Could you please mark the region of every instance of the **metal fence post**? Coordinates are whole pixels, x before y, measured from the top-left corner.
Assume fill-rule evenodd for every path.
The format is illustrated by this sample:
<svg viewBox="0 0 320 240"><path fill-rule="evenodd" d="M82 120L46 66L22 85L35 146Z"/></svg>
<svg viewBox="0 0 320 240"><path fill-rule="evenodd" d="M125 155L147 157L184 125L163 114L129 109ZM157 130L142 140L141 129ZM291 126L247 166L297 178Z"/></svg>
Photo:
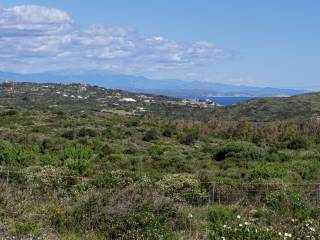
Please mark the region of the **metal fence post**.
<svg viewBox="0 0 320 240"><path fill-rule="evenodd" d="M317 205L320 206L320 182L318 185L317 198Z"/></svg>
<svg viewBox="0 0 320 240"><path fill-rule="evenodd" d="M8 190L9 184L9 168L7 171L6 184L6 192Z"/></svg>
<svg viewBox="0 0 320 240"><path fill-rule="evenodd" d="M213 185L212 187L212 191L211 200L212 198L211 203L214 204L215 200L215 185Z"/></svg>

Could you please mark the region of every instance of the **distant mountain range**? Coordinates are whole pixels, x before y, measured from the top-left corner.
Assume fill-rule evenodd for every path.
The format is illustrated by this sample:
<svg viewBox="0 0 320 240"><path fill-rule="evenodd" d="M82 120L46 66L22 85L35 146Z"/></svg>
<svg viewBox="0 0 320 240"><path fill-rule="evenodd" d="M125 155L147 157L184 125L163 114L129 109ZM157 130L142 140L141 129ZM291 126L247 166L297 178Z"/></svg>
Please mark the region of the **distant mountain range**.
<svg viewBox="0 0 320 240"><path fill-rule="evenodd" d="M82 83L86 83L108 88L125 90L127 91L158 94L174 97L190 98L223 96L232 97L240 96L249 97L291 96L302 94L308 92L303 90L284 89L272 88L268 87L266 88L234 85L196 81L170 80L154 80L139 76L122 75L103 72L62 73L56 72L35 73L31 74L24 74L8 72L0 72L0 80L10 80L43 83L69 83L73 82Z"/></svg>

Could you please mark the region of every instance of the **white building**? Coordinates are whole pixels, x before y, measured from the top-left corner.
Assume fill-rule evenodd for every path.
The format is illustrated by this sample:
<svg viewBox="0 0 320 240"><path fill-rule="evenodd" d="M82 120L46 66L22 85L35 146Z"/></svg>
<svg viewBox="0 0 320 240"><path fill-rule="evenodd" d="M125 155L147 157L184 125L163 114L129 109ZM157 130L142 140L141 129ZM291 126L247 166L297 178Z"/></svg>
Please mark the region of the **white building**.
<svg viewBox="0 0 320 240"><path fill-rule="evenodd" d="M124 98L120 99L120 102L137 102L135 99L131 98Z"/></svg>

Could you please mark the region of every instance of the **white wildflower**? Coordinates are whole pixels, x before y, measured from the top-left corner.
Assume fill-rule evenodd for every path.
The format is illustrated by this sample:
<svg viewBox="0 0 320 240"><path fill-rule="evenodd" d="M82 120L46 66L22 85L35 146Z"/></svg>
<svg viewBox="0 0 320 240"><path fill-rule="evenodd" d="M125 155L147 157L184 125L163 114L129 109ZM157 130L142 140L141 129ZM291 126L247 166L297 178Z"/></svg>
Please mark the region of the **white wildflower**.
<svg viewBox="0 0 320 240"><path fill-rule="evenodd" d="M292 234L288 233L284 233L284 236L287 237L291 238L292 236Z"/></svg>

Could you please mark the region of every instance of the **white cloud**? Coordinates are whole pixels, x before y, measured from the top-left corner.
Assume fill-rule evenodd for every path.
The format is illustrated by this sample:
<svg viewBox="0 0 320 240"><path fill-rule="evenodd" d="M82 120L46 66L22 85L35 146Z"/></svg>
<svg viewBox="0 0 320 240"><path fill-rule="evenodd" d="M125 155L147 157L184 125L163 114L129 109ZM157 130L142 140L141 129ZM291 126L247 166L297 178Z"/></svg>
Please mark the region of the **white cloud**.
<svg viewBox="0 0 320 240"><path fill-rule="evenodd" d="M138 74L146 72L160 71L164 69L181 69L220 58L224 58L226 54L224 50L206 42L182 43L167 39L161 36L149 37L133 29L98 25L85 28L76 28L73 24L73 20L67 13L57 9L28 5L9 8L0 8L0 70L11 71L42 71L63 69L74 70L110 70Z"/></svg>

